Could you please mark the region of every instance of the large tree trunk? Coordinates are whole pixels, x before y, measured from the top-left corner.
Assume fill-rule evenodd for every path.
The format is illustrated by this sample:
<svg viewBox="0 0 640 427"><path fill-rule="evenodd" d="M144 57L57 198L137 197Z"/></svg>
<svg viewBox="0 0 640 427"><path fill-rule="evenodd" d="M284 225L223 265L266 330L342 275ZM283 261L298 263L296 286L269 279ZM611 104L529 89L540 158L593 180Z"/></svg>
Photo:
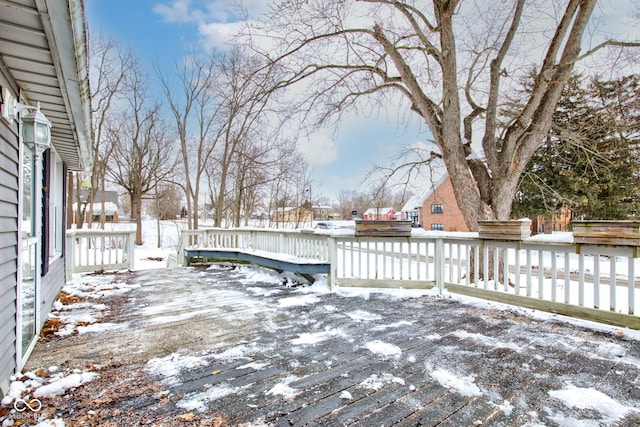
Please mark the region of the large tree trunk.
<svg viewBox="0 0 640 427"><path fill-rule="evenodd" d="M131 213L132 219L136 225L136 232L135 245L143 245L142 232L142 217L141 213L142 195L137 192L130 193L131 201Z"/></svg>

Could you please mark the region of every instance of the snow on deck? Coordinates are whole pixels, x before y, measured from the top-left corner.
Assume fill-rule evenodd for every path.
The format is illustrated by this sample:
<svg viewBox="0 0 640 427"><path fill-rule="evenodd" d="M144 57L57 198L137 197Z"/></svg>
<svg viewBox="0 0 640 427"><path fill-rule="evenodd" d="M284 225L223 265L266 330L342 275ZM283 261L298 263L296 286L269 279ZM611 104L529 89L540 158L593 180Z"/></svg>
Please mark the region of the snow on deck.
<svg viewBox="0 0 640 427"><path fill-rule="evenodd" d="M328 294L323 287L285 287L280 276L250 267L214 266L210 269L188 268L153 270L124 274L113 278L120 292L104 295L105 283L95 286L101 297L91 298L91 277L86 276L65 289L100 306L90 313L94 326L80 334L68 333L37 345L27 367L31 376L16 380L15 392L42 397L41 421L47 415L70 426L91 419L95 425L113 423L124 413L129 421L162 425L195 425L223 421L230 425L545 425L636 425L640 418L640 341L634 332L617 328L570 323L551 315L534 316L516 308L409 291L341 290ZM87 381L66 390L66 394L48 397L37 393L37 384L46 385L42 372L53 369L57 382L63 373L84 375ZM71 318L71 308L58 305L58 315ZM75 309L87 311L87 303L77 305Z"/></svg>

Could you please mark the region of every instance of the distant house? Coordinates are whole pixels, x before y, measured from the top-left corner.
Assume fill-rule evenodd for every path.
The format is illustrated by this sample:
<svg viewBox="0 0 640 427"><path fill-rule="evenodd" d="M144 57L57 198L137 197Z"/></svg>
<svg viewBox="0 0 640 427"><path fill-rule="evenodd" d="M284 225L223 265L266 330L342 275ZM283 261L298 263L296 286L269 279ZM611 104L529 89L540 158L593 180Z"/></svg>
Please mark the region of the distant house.
<svg viewBox="0 0 640 427"><path fill-rule="evenodd" d="M549 234L555 231L569 231L572 218L572 213L569 207L563 206L560 213L549 218L539 216L532 219L532 234Z"/></svg>
<svg viewBox="0 0 640 427"><path fill-rule="evenodd" d="M419 225L428 230L449 231L470 231L466 225L463 214L459 209L453 191L453 187L449 176L445 175L441 180L435 183L427 190L422 194L410 198L402 209L402 217L407 220L411 220L415 225Z"/></svg>
<svg viewBox="0 0 640 427"><path fill-rule="evenodd" d="M327 205L321 205L317 206L313 206L313 220L323 220L336 219L340 217L340 215L334 211L332 207Z"/></svg>
<svg viewBox="0 0 640 427"><path fill-rule="evenodd" d="M391 207L386 207L384 208L370 208L365 211L363 215L363 220L367 221L376 220L396 220L396 211Z"/></svg>
<svg viewBox="0 0 640 427"><path fill-rule="evenodd" d="M111 222L115 223L119 222L120 215L119 210L118 195L117 191L104 191L105 207L105 212L106 222ZM102 211L102 192L98 191L94 196L93 205L93 211L91 221L94 222L99 222ZM81 200L86 200L88 195L88 190L82 190L80 196ZM87 208L85 215L84 221L88 223L90 214ZM73 215L73 220L75 223L75 216L78 210L74 204Z"/></svg>
<svg viewBox="0 0 640 427"><path fill-rule="evenodd" d="M292 223L298 224L307 222L310 223L313 221L313 211L306 205L302 205L297 207L283 207L276 210L272 216L272 220L275 222Z"/></svg>

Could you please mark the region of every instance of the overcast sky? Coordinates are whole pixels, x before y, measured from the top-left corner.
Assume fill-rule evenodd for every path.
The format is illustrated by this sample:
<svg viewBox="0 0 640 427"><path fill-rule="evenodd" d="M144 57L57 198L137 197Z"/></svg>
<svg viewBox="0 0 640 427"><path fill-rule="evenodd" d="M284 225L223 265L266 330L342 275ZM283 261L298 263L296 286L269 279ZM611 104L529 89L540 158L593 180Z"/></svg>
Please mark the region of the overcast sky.
<svg viewBox="0 0 640 427"><path fill-rule="evenodd" d="M227 0L86 0L86 9L90 35L101 34L114 37L133 50L149 73L153 74L151 63L156 62L162 67L172 68L192 47L220 47L238 30L240 17ZM300 148L315 171L316 183L313 189L314 199L319 195L335 197L340 189L365 189L359 186L367 171L374 164L382 164L399 153L402 147L430 139L430 134L416 116L410 126L399 126L391 113L390 118L382 117L371 118L357 117L344 121L338 132L327 130L301 139ZM637 0L600 0L597 14L605 16L600 22L600 28L608 29L628 39L638 34L638 20L631 19L632 11L638 9ZM265 11L267 0L243 0L254 19Z"/></svg>

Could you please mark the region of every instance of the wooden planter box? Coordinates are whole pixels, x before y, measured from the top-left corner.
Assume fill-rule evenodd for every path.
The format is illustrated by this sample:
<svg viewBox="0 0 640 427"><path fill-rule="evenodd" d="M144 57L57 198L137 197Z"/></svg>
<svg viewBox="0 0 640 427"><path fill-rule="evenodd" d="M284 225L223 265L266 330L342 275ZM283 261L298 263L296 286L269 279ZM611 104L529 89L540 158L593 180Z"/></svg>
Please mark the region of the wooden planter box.
<svg viewBox="0 0 640 427"><path fill-rule="evenodd" d="M597 221L576 221L571 223L573 228L574 243L579 244L593 244L604 245L627 246L640 246L640 222L636 221L613 221L599 220Z"/></svg>
<svg viewBox="0 0 640 427"><path fill-rule="evenodd" d="M411 226L412 222L408 220L402 220L398 221L394 220L374 220L372 221L356 220L355 236L394 237L411 237Z"/></svg>
<svg viewBox="0 0 640 427"><path fill-rule="evenodd" d="M507 221L487 220L479 221L479 238L487 240L522 240L531 236L531 220L527 219L521 220L511 220Z"/></svg>

